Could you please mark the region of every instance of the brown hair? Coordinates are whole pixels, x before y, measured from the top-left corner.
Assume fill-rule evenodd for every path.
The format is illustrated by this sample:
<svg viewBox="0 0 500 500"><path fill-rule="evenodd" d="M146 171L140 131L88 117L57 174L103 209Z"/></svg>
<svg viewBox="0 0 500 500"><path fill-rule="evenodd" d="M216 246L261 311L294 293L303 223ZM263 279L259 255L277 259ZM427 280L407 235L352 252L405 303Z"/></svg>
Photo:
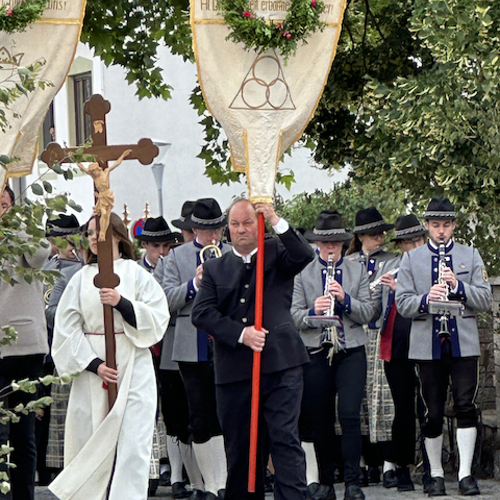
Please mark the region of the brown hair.
<svg viewBox="0 0 500 500"><path fill-rule="evenodd" d="M121 218L116 213L112 212L110 216L110 225L112 229L112 233L119 241L119 250L122 258L135 260L135 254L133 245L129 238L127 229ZM84 254L86 264L95 262L94 255L89 249L85 249ZM86 231L91 220L95 219L95 215L89 219L85 225Z"/></svg>
<svg viewBox="0 0 500 500"><path fill-rule="evenodd" d="M355 234L353 239L351 241L349 247L346 252L346 256L347 256L360 251L362 249L362 245L360 240L357 234Z"/></svg>

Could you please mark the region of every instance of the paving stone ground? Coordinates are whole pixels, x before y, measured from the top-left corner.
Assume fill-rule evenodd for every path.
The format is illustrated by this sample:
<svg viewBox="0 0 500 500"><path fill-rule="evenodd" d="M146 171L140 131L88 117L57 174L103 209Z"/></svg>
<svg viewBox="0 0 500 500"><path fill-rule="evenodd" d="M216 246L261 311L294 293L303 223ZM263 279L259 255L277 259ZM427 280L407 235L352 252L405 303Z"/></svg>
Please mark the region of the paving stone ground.
<svg viewBox="0 0 500 500"><path fill-rule="evenodd" d="M421 486L416 485L416 490L412 492L398 493L396 489L386 489L381 486L372 486L363 489L366 496L366 500L419 500L428 499L428 496L423 493ZM479 480L478 483L481 491L481 495L475 497L476 500L500 500L500 482L493 480ZM446 489L448 496L443 498L450 500L463 500L466 498L459 495L458 488L458 484L455 482L446 481ZM159 487L155 496L149 498L152 500L173 500L170 487ZM58 500L44 487L36 487L36 493L35 500ZM339 500L343 500L344 490L343 485L336 485L336 495ZM273 495L268 493L265 500L273 500Z"/></svg>

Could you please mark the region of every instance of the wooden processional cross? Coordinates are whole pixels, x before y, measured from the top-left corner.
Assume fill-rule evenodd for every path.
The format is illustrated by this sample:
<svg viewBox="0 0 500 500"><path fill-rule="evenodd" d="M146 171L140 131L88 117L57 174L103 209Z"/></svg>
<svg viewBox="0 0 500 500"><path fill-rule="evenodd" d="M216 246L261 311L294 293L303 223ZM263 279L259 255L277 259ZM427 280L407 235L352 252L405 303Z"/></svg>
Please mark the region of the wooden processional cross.
<svg viewBox="0 0 500 500"><path fill-rule="evenodd" d="M111 109L110 103L99 94L95 94L85 104L84 109L86 114L90 115L92 124L92 146L85 150L85 154L95 155L96 161L103 170L107 169L109 161L118 160L126 151L131 150L125 159L130 160L136 159L143 165L151 164L153 160L159 153L158 147L149 139L140 139L136 145L107 145L106 128L106 115ZM112 227L108 225L104 241L98 241L98 273L94 279L95 286L99 288L115 288L120 282L119 276L114 273L113 266ZM103 305L104 315L106 355L106 366L116 369L115 344L113 310L111 305ZM77 148L62 148L58 143L50 143L41 155L41 159L50 167L57 163L64 163L73 162L70 157L71 153L76 152ZM117 397L117 384L108 384L108 395L109 409L110 411ZM100 217L96 215L96 226L98 234L100 227L99 221ZM94 183L96 204L99 194Z"/></svg>

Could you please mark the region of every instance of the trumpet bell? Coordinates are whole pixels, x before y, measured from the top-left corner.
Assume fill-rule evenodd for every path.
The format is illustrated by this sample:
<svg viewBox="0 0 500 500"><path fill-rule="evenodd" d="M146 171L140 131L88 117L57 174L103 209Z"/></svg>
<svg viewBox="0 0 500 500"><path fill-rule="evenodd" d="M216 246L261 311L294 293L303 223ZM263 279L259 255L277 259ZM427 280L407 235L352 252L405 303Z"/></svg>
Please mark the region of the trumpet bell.
<svg viewBox="0 0 500 500"><path fill-rule="evenodd" d="M343 323L341 319L338 315L328 316L322 315L317 316L309 316L304 319L304 321L309 327L314 328L330 328L334 327L341 328L343 327Z"/></svg>

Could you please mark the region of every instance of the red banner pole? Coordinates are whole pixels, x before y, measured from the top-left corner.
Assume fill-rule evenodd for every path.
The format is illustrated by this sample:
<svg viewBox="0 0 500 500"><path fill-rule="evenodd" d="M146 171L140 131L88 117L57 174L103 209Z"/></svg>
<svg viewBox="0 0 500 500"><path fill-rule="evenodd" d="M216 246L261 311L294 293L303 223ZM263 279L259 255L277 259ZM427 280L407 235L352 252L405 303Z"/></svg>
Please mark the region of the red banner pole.
<svg viewBox="0 0 500 500"><path fill-rule="evenodd" d="M259 408L260 384L261 356L261 352L254 351L253 356L252 379L252 391L251 408L250 431L249 466L248 487L248 492L255 493L257 451L258 430ZM255 325L255 329L262 330L263 294L264 270L264 245L265 223L263 213L258 213L258 244L256 272Z"/></svg>

